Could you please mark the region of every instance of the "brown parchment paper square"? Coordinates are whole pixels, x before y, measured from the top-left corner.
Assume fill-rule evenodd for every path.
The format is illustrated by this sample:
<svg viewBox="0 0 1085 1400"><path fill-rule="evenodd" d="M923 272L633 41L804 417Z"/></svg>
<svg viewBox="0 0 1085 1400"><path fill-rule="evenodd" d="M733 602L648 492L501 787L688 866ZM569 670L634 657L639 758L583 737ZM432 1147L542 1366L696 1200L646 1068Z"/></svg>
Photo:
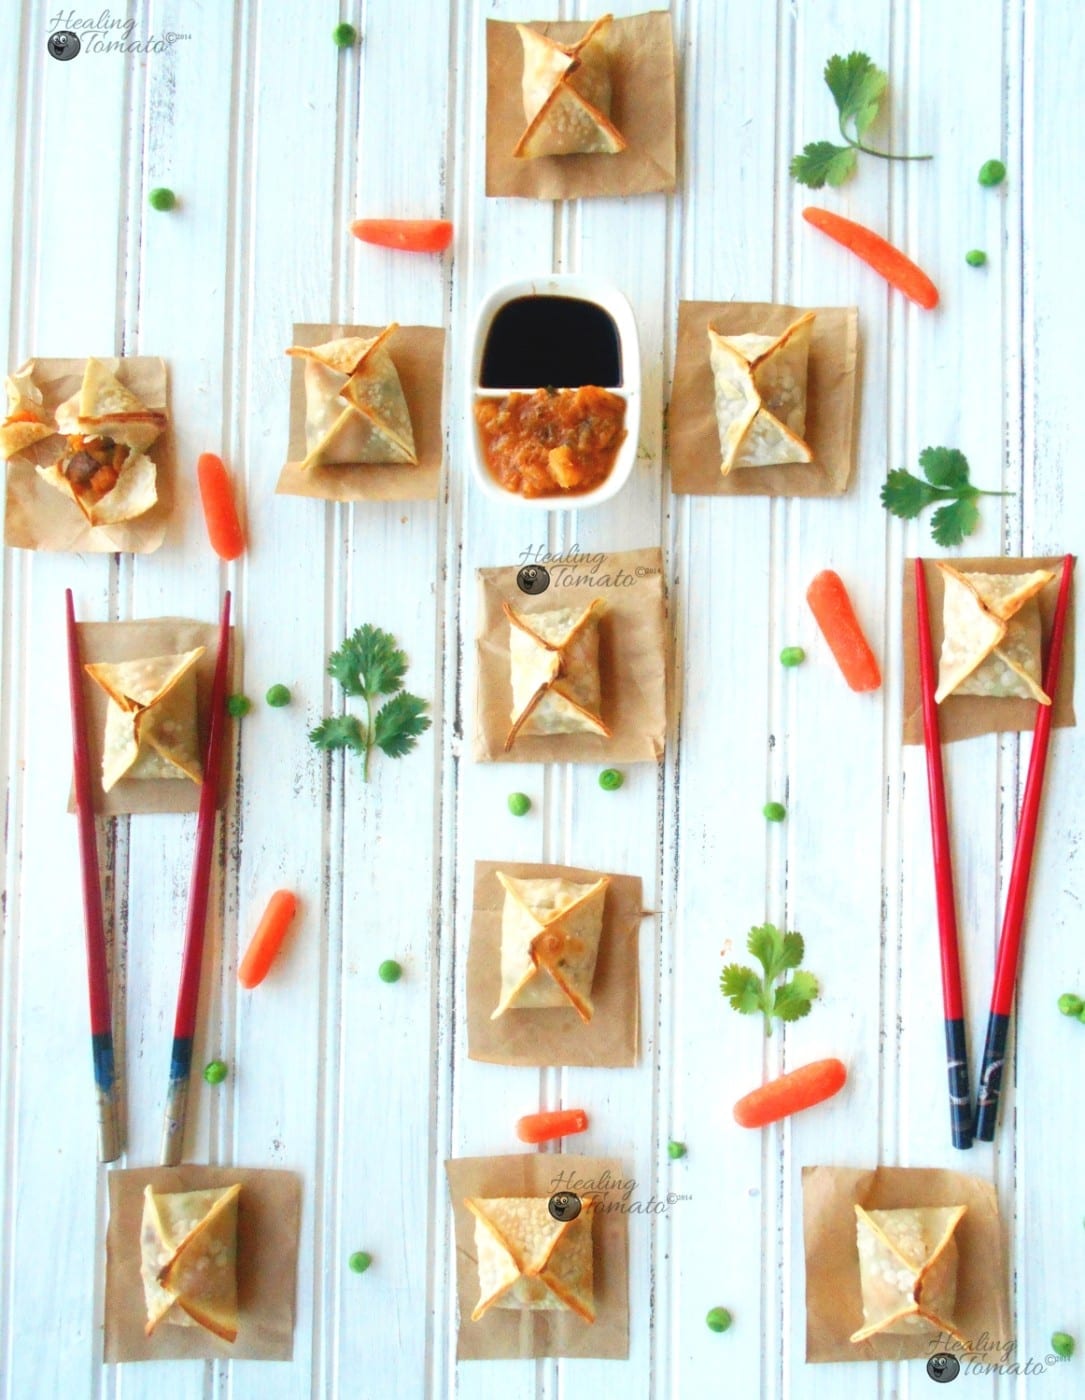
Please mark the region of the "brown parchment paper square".
<svg viewBox="0 0 1085 1400"><path fill-rule="evenodd" d="M475 864L474 900L467 968L468 1058L487 1062L531 1066L632 1066L637 1062L639 1021L638 936L643 904L642 883L638 877L611 874L604 905L602 933L592 988L594 1011L591 1021L584 1023L572 1006L534 1009L511 1008L495 1021L490 1017L500 998L501 924L505 893L495 874L498 870L516 879L563 878L577 883L592 884L607 872L548 864L484 861Z"/></svg>
<svg viewBox="0 0 1085 1400"><path fill-rule="evenodd" d="M303 470L300 464L306 455L304 359L291 356L290 431L287 462L280 473L275 493L337 501L392 501L436 498L438 493L443 455L442 407L445 331L438 327L400 325L386 344L400 378L411 421L418 463L321 466ZM303 323L294 325L292 345L309 346L345 336L372 337L386 327Z"/></svg>
<svg viewBox="0 0 1085 1400"><path fill-rule="evenodd" d="M61 456L67 441L65 434L53 434L9 461L6 476L5 543L13 547L63 552L152 553L162 545L171 511L176 461L172 420L145 454L156 464L157 503L134 519L117 524L90 526L75 502L42 480L34 467L51 465ZM100 356L101 362L151 409L169 413L167 369L163 359L141 356L121 358ZM33 381L42 392L44 407L50 413L79 390L85 370L86 358L33 358Z"/></svg>
<svg viewBox="0 0 1085 1400"><path fill-rule="evenodd" d="M1034 700L953 695L948 696L938 707L941 742L951 742L989 733L1033 731L1036 722L1037 704ZM902 622L904 666L902 738L905 745L924 744L919 668L915 594L915 559L904 560ZM1063 566L1063 555L1038 558L950 558L945 561L963 571L1016 574L1044 568L1055 570L1056 576L1037 596L1041 616L1043 653L1046 660ZM1074 675L1074 579L1068 605L1059 684L1054 706L1053 724L1058 728L1077 725L1073 705ZM924 559L933 652L937 668L944 636L943 619L944 579L934 560Z"/></svg>
<svg viewBox="0 0 1085 1400"><path fill-rule="evenodd" d="M769 303L681 301L679 307L675 368L667 419L667 438L672 490L675 494L807 497L837 496L847 490L853 469L857 425L858 315L856 307L805 308ZM724 477L720 471L721 454L707 332L710 327L722 334L780 334L807 309L815 310L808 365L807 417L805 439L815 455L812 462L760 468L737 468Z"/></svg>
<svg viewBox="0 0 1085 1400"><path fill-rule="evenodd" d="M677 166L675 53L669 11L656 11L614 20L608 35L612 89L611 120L629 144L620 153L516 158L512 153L527 125L522 102L523 47L515 23L487 20L486 195L559 200L597 196L625 196L675 190ZM522 21L531 28L562 43L576 42L588 29L591 22Z"/></svg>
<svg viewBox="0 0 1085 1400"><path fill-rule="evenodd" d="M190 1358L288 1360L292 1358L301 1195L301 1177L289 1171L190 1165L175 1167L149 1167L109 1172L110 1214L106 1243L105 1337L104 1360L110 1362ZM159 1193L220 1188L237 1183L243 1187L238 1202L238 1283L239 1329L237 1339L230 1344L201 1327L161 1323L150 1337L145 1336L146 1309L140 1271L140 1236L144 1188L149 1184Z"/></svg>
<svg viewBox="0 0 1085 1400"><path fill-rule="evenodd" d="M623 1166L619 1160L567 1154L528 1152L503 1156L455 1159L445 1162L454 1216L459 1324L456 1356L461 1359L555 1357L626 1359L629 1351L628 1252L628 1214L623 1208ZM470 1317L480 1298L473 1215L463 1203L465 1198L551 1196L560 1188L603 1196L593 1218L593 1254L595 1322L588 1324L569 1310L523 1310L492 1307L475 1323Z"/></svg>
<svg viewBox="0 0 1085 1400"><path fill-rule="evenodd" d="M181 653L202 646L206 649L196 663L199 750L202 759L206 750L210 718L210 703L218 648L219 624L180 618L77 624L81 663L116 662ZM145 779L121 778L107 794L102 791L101 781L103 740L109 696L84 670L83 685L94 811L101 815L198 811L201 787L188 779ZM233 742L230 728L225 735L219 791L220 809L233 786ZM237 629L231 626L230 673L227 689L232 694L241 673L240 637ZM74 789L69 796L68 811L74 811Z"/></svg>
<svg viewBox="0 0 1085 1400"><path fill-rule="evenodd" d="M477 651L478 676L475 755L478 761L598 763L656 761L663 755L666 727L666 617L661 549L649 549L582 556L574 563L547 563L551 582L544 594L526 595L517 585L518 566L477 570L480 591ZM508 623L501 606L506 600L523 614L583 605L602 597L607 605L599 620L599 661L602 691L602 718L612 731L609 738L596 734L520 735L507 754L503 747L509 729L512 700Z"/></svg>
<svg viewBox="0 0 1085 1400"><path fill-rule="evenodd" d="M967 1205L968 1209L954 1233L959 1249L957 1300L950 1320L970 1342L998 1347L1012 1338L1001 1223L994 1186L980 1178L948 1170L880 1167L871 1170L807 1165L802 1172L806 1283L806 1361L811 1362L896 1360L930 1356L937 1351L960 1350L960 1344L948 1337L882 1335L854 1344L847 1339L863 1325L854 1205L869 1209Z"/></svg>

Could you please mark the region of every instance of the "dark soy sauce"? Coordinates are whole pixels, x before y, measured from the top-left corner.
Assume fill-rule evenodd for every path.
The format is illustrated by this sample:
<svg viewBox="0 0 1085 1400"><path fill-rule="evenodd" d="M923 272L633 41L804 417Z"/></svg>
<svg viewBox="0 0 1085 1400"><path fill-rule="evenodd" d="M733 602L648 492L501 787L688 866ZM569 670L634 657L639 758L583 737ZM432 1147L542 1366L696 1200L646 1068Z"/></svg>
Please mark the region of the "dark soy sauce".
<svg viewBox="0 0 1085 1400"><path fill-rule="evenodd" d="M483 388L502 389L570 388L588 385L614 388L622 385L621 353L617 327L611 315L599 305L583 299L556 295L533 295L514 299L501 306L492 320L483 351L480 383Z"/></svg>

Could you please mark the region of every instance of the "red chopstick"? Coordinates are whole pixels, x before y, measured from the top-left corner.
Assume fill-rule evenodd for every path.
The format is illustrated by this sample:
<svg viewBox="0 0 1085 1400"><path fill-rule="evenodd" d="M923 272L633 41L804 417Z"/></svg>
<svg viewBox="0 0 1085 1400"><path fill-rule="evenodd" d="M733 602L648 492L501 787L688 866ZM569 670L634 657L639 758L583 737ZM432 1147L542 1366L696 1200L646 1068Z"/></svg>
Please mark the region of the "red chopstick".
<svg viewBox="0 0 1085 1400"><path fill-rule="evenodd" d="M99 1161L111 1162L120 1155L110 991L91 780L81 658L71 589L65 590L68 662L73 746L73 765L76 813L78 821L93 1062L98 1114Z"/></svg>
<svg viewBox="0 0 1085 1400"><path fill-rule="evenodd" d="M199 808L172 1047L169 1082L160 1158L163 1165L178 1165L182 1155L187 1096L198 1007L199 989L218 801L223 740L226 723L226 691L229 668L229 632L231 593L226 591L222 607L217 658L210 700L210 717Z"/></svg>
<svg viewBox="0 0 1085 1400"><path fill-rule="evenodd" d="M947 1057L952 1144L961 1150L972 1147L973 1124L962 991L951 848L949 835L937 705L935 701L936 682L924 561L915 559L915 586L920 680L940 946L944 1021Z"/></svg>
<svg viewBox="0 0 1085 1400"><path fill-rule="evenodd" d="M986 1039L977 1094L976 1136L983 1141L994 1140L1006 1043L1014 996L1022 932L1037 831L1040 803L1060 673L1074 557L1068 553L1064 558L1043 683L1051 704L1037 704L1037 716L1015 845L1001 934L999 942Z"/></svg>

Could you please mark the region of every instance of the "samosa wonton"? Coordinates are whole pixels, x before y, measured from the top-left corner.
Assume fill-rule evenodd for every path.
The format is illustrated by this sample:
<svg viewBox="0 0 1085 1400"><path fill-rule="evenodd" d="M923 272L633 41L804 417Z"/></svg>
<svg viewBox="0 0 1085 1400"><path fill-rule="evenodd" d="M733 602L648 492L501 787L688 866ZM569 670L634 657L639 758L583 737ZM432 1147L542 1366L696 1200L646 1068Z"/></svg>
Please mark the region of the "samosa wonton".
<svg viewBox="0 0 1085 1400"><path fill-rule="evenodd" d="M594 733L609 737L611 731L601 718L601 686L599 668L598 618L605 605L599 598L586 606L523 614L506 602L502 607L510 625L510 661L512 698L511 725L504 747L508 751L519 734Z"/></svg>
<svg viewBox="0 0 1085 1400"><path fill-rule="evenodd" d="M594 1010L591 992L603 923L603 912L609 877L603 876L592 884L580 884L562 878L516 879L499 871L496 876L505 891L501 940L501 996L490 1019L496 1019L510 1008L532 1009L571 1006L585 1023L591 1019Z"/></svg>
<svg viewBox="0 0 1085 1400"><path fill-rule="evenodd" d="M937 560L944 579L943 634L936 701L940 703L952 694L993 698L1014 697L1033 699L1046 706L1052 702L1042 687L1042 626L1037 595L1056 576L1052 570L1042 569L1023 574L970 572Z"/></svg>
<svg viewBox="0 0 1085 1400"><path fill-rule="evenodd" d="M197 689L196 664L206 648L199 647L185 653L113 663L89 663L84 669L109 696L102 752L102 787L106 793L123 777L203 780L197 717Z"/></svg>
<svg viewBox="0 0 1085 1400"><path fill-rule="evenodd" d="M522 95L527 126L512 153L518 158L580 154L613 154L626 150L627 142L610 120L611 84L608 34L614 18L608 14L593 23L584 35L574 44L561 44L520 23L516 26L523 45Z"/></svg>
<svg viewBox="0 0 1085 1400"><path fill-rule="evenodd" d="M158 1194L150 1184L145 1187L140 1242L141 1268L147 1316L145 1330L148 1336L163 1322L186 1326L199 1325L229 1343L237 1338L239 1324L236 1269L238 1199L242 1189L239 1183L223 1188Z"/></svg>
<svg viewBox="0 0 1085 1400"><path fill-rule="evenodd" d="M813 452L803 438L806 428L808 357L811 331L815 313L807 311L779 335L746 334L725 336L708 327L709 351L714 384L716 414L721 454L721 474L725 476L735 469L812 462Z"/></svg>
<svg viewBox="0 0 1085 1400"><path fill-rule="evenodd" d="M596 1197L580 1197L580 1210L573 1220L559 1221L548 1211L548 1197L468 1198L464 1202L475 1218L475 1240L478 1262L480 1297L471 1319L476 1322L491 1307L527 1310L547 1309L570 1310L588 1324L595 1322L592 1226Z"/></svg>
<svg viewBox="0 0 1085 1400"><path fill-rule="evenodd" d="M963 1340L952 1320L957 1290L958 1252L954 1232L967 1210L967 1206L910 1208L868 1211L856 1204L856 1229L864 1325L849 1338L854 1343L879 1334L948 1334Z"/></svg>

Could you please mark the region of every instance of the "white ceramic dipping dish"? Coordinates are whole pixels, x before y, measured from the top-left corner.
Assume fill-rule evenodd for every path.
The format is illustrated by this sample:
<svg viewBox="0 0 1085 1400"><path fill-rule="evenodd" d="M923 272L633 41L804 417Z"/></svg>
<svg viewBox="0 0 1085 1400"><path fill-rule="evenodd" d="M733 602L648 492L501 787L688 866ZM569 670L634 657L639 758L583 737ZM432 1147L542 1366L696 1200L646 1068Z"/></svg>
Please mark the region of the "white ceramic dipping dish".
<svg viewBox="0 0 1085 1400"><path fill-rule="evenodd" d="M641 377L638 333L629 300L611 283L601 278L576 274L551 274L501 285L484 300L476 316L469 367L468 395L470 462L476 485L490 498L536 510L581 510L612 498L627 481L636 458L641 410ZM482 387L480 382L484 350L496 314L506 303L530 296L555 296L583 300L603 309L610 316L617 331L622 380L620 385L601 385L626 400L625 437L611 472L597 488L586 492L528 498L499 486L486 465L480 433L473 411L476 398L503 398L516 389ZM527 386L518 392L531 392Z"/></svg>

